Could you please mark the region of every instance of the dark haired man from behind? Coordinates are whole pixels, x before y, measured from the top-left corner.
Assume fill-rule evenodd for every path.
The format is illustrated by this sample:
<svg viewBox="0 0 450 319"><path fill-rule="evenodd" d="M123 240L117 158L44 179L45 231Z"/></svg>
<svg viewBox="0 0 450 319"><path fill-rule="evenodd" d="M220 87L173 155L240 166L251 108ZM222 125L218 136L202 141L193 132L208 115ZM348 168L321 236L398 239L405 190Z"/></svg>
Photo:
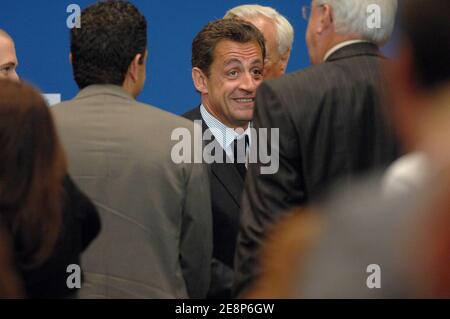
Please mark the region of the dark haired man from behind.
<svg viewBox="0 0 450 319"><path fill-rule="evenodd" d="M209 284L212 240L211 210L209 204L209 187L206 168L203 164L175 164L171 157L171 134L175 129L182 128L193 131L194 125L188 121L151 106L139 103L135 99L142 90L146 75L147 43L147 25L145 17L130 2L109 0L97 3L83 10L81 16L82 28L71 30L71 58L75 80L82 91L71 101L55 106L53 110L63 143L67 150L71 173L78 184L94 201L99 210L104 228L98 239L86 253L83 264L86 281L80 292L81 298L205 298Z"/></svg>

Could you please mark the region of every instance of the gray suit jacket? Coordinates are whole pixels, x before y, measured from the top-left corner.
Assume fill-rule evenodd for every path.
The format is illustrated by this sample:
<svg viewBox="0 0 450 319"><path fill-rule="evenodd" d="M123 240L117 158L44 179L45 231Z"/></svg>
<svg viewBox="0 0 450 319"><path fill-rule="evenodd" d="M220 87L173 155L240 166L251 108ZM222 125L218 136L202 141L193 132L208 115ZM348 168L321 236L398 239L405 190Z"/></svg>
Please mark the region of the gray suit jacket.
<svg viewBox="0 0 450 319"><path fill-rule="evenodd" d="M52 108L59 133L68 156L70 173L80 187L95 203L100 213L102 222L102 232L83 256L82 268L85 274L85 282L80 292L82 298L204 298L209 287L212 246L212 221L208 175L206 164L175 164L171 157L172 146L177 142L171 142L171 134L175 128L186 128L192 133L194 126L191 122L151 106L139 103L119 87L110 85L93 85L82 90L73 100L58 105Z"/></svg>

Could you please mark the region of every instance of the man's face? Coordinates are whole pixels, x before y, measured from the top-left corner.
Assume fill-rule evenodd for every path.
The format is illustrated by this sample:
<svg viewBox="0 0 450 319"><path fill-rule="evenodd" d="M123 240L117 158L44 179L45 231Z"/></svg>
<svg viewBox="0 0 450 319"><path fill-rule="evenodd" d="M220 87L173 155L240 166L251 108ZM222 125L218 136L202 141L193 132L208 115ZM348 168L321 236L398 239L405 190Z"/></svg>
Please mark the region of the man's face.
<svg viewBox="0 0 450 319"><path fill-rule="evenodd" d="M0 78L6 78L17 81L19 80L16 70L18 63L16 55L15 47L13 41L9 37L5 35L0 33Z"/></svg>
<svg viewBox="0 0 450 319"><path fill-rule="evenodd" d="M318 64L322 62L322 57L321 42L320 35L316 32L320 27L321 11L320 13L321 8L316 5L315 1L311 1L311 12L308 23L306 34L306 41L310 58L312 64Z"/></svg>
<svg viewBox="0 0 450 319"><path fill-rule="evenodd" d="M264 65L264 78L269 79L276 78L282 76L285 72L285 67L282 61L278 48L277 32L273 21L266 17L261 15L249 18L245 18L246 21L251 23L259 29L264 36L266 43L266 57Z"/></svg>
<svg viewBox="0 0 450 319"><path fill-rule="evenodd" d="M253 118L256 90L263 80L263 71L264 65L262 51L257 42L251 42L243 44L227 40L222 40L217 45L214 52L214 60L210 68L209 74L206 78L206 89L203 95L205 107L217 118L226 125L233 128L246 126Z"/></svg>

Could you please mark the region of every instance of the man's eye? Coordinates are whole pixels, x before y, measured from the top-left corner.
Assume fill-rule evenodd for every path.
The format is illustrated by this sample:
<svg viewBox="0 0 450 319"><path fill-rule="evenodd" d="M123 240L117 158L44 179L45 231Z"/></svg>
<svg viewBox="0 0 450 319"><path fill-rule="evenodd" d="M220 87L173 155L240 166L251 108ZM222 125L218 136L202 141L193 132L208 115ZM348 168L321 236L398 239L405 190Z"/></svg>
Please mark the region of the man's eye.
<svg viewBox="0 0 450 319"><path fill-rule="evenodd" d="M238 72L236 71L229 71L227 74L228 76L233 77L237 76Z"/></svg>
<svg viewBox="0 0 450 319"><path fill-rule="evenodd" d="M256 76L261 76L263 74L262 70L258 69L254 69L256 70L253 70L253 74Z"/></svg>

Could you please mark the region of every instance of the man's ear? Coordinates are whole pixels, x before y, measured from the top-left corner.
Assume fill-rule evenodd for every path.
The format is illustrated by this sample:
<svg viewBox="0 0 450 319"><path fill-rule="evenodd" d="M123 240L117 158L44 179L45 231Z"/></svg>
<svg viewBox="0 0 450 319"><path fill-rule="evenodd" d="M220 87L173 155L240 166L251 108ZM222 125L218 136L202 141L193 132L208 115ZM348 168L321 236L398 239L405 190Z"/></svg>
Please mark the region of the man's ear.
<svg viewBox="0 0 450 319"><path fill-rule="evenodd" d="M331 26L333 25L334 21L333 13L332 8L328 5L323 5L318 8L320 11L320 25L317 31L320 34L324 32L326 30Z"/></svg>
<svg viewBox="0 0 450 319"><path fill-rule="evenodd" d="M207 94L208 92L208 88L207 83L208 79L206 75L204 74L202 70L195 66L192 70L192 77L194 85L197 90L198 91L203 94Z"/></svg>
<svg viewBox="0 0 450 319"><path fill-rule="evenodd" d="M70 51L69 57L69 61L72 66L73 63L73 56L71 52Z"/></svg>
<svg viewBox="0 0 450 319"><path fill-rule="evenodd" d="M129 67L128 72L129 75L133 82L137 82L138 80L138 74L139 66L143 63L139 63L143 61L143 55L141 54L137 54L132 61Z"/></svg>
<svg viewBox="0 0 450 319"><path fill-rule="evenodd" d="M282 67L283 72L285 72L287 68L288 63L290 58L291 53L291 49L288 49L282 56L281 54L280 60Z"/></svg>

